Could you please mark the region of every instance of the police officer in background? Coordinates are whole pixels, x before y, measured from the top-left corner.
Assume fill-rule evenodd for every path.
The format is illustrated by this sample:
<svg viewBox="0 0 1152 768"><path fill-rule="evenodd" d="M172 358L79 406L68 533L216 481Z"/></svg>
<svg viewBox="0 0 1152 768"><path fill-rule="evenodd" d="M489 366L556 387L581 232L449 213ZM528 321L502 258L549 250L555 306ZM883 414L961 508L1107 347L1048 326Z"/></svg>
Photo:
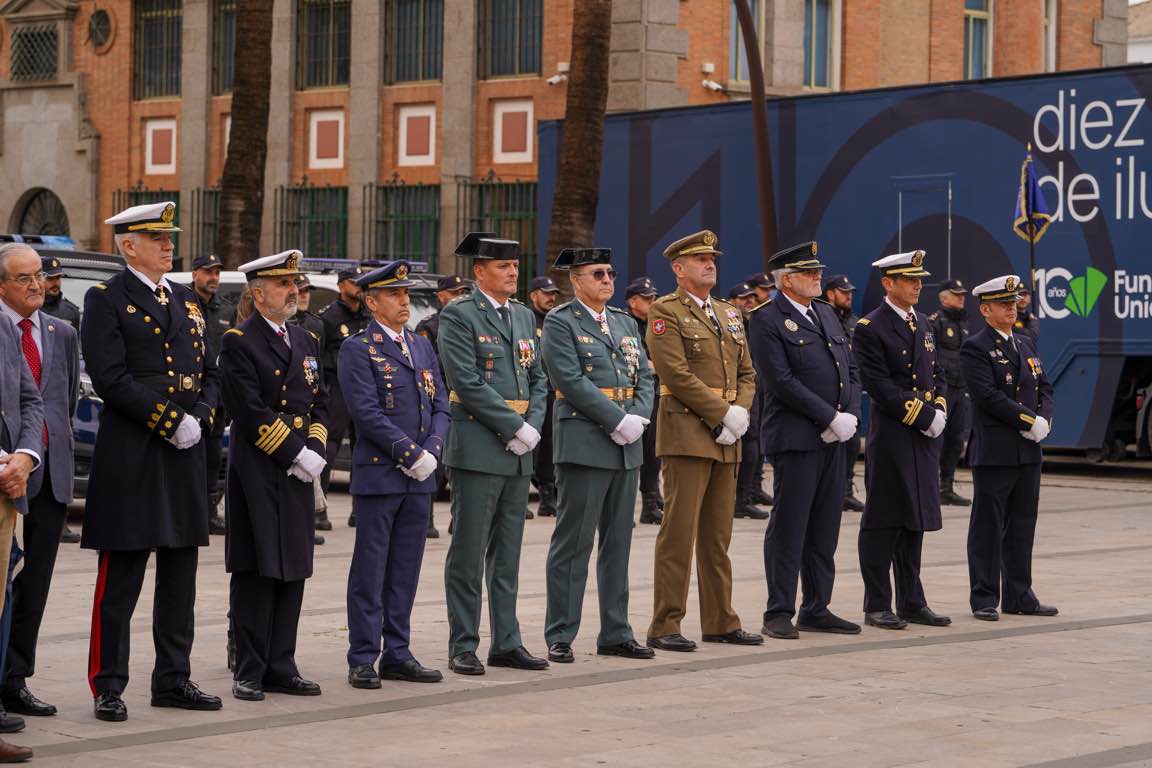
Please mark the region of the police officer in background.
<svg viewBox="0 0 1152 768"><path fill-rule="evenodd" d="M768 597L762 632L776 639L796 639L799 630L857 635L861 627L829 612L835 573L835 557L844 499L843 444L856 439L860 408L861 387L848 336L831 307L820 299L823 264L817 259L817 243L810 241L775 254L769 262L777 287L776 299L759 306L751 316L749 343L764 397L763 447L773 458L776 504L763 541ZM803 601L795 627L790 619L796 614L797 578L802 583Z"/></svg>
<svg viewBox="0 0 1152 768"><path fill-rule="evenodd" d="M766 273L753 273L744 278L743 282L748 284L754 289L756 296L756 301L754 306L758 306L772 299L775 291L775 285L772 276Z"/></svg>
<svg viewBox="0 0 1152 768"><path fill-rule="evenodd" d="M642 503L640 522L644 524L658 524L662 523L664 501L660 485L660 459L656 454L656 423L659 408L653 408L650 418L651 422L644 432L642 439L644 462L640 470L639 485ZM659 391L659 381L655 374L655 369L648 355L646 333L650 309L659 293L649 277L641 276L631 281L626 288L625 295L629 314L637 324L639 335L654 384L654 391Z"/></svg>
<svg viewBox="0 0 1152 768"><path fill-rule="evenodd" d="M776 290L775 284L771 274L759 272L746 276L742 282L749 284L755 290L756 300L752 305L752 309L772 299ZM764 467L771 459L762 455L756 464L754 479L751 490L751 499L756 504L768 507L773 506L774 500L773 495L764 491Z"/></svg>
<svg viewBox="0 0 1152 768"><path fill-rule="evenodd" d="M212 359L218 359L222 334L231 327L236 308L220 296L218 292L222 265L215 253L196 257L192 263L192 286L205 321L205 346ZM225 522L217 513L223 489L221 482L222 436L228 417L219 409L212 427L205 436L209 516L209 529L212 534L223 535L225 531Z"/></svg>
<svg viewBox="0 0 1152 768"><path fill-rule="evenodd" d="M328 443L325 457L327 462L322 478L322 491L327 497L332 467L346 433L354 446L355 430L351 424L337 375L339 349L344 340L364 329L371 318L362 301L362 292L356 280L364 272L359 266L338 272L339 297L318 314L324 325L323 344L324 356L323 363L325 379L329 386L328 432ZM317 530L332 530L325 510L324 515L317 520ZM356 525L356 514L354 505L348 521L350 528Z"/></svg>
<svg viewBox="0 0 1152 768"><path fill-rule="evenodd" d="M538 491L540 499L538 512L541 517L554 517L556 513L557 496L556 475L553 460L553 425L551 416L555 401L555 392L549 380L547 407L540 440L534 452L534 469L532 481ZM537 345L541 343L545 317L555 306L559 290L554 281L548 276L540 276L531 279L529 296L531 308L535 316ZM526 513L526 519L533 519L533 513L529 509Z"/></svg>
<svg viewBox="0 0 1152 768"><path fill-rule="evenodd" d="M42 269L45 275L45 293L44 304L41 311L47 314L68 322L75 330L79 331L81 316L79 307L62 295L62 285L64 273L59 260L54 257L42 257Z"/></svg>
<svg viewBox="0 0 1152 768"><path fill-rule="evenodd" d="M880 306L858 321L853 344L863 386L871 399L870 425L866 448L866 499L858 542L860 565L865 586L865 623L884 629L904 629L909 622L934 626L950 625L951 619L930 610L919 576L924 532L941 529L938 474L940 441L947 419L946 381L937 360L935 339L927 316L915 310L927 270L923 268L924 252L919 250L886 257L872 263L881 273L885 297ZM896 614L892 612L892 586L888 572L894 571Z"/></svg>
<svg viewBox="0 0 1152 768"><path fill-rule="evenodd" d="M949 413L947 426L943 435L940 456L940 501L942 505L969 506L972 502L955 491L955 475L971 425L971 404L964 377L960 357L961 344L968 338L967 315L965 307L966 288L959 279L950 279L941 284L939 295L940 308L929 317L936 342L938 361L944 372L948 388Z"/></svg>
<svg viewBox="0 0 1152 768"><path fill-rule="evenodd" d="M830 304L850 344L853 337L858 320L853 311L852 303L855 287L845 275L840 274L831 276L825 280L823 293L825 301ZM842 509L849 511L862 511L865 505L855 496L855 466L859 457L861 446L861 436L859 432L853 438L844 442L846 473L847 480Z"/></svg>
<svg viewBox="0 0 1152 768"><path fill-rule="evenodd" d="M1039 336L1039 324L1038 319L1032 312L1032 298L1030 289L1026 284L1020 286L1017 304L1017 318L1013 325L1013 329L1015 333L1029 336L1038 350Z"/></svg>
<svg viewBox="0 0 1152 768"><path fill-rule="evenodd" d="M760 448L760 436L763 398L757 386L750 412L750 426L741 439L742 451L738 475L734 517L761 520L768 519L769 512L757 506L755 491L757 486L756 473L758 466L762 465L762 456ZM744 327L745 337L748 332L749 314L753 307L760 305L757 293L749 282L741 282L729 289L728 300L739 309Z"/></svg>
<svg viewBox="0 0 1152 768"><path fill-rule="evenodd" d="M324 324L317 315L309 311L311 292L311 283L307 274L302 273L296 278L297 290L297 311L287 320L288 324L298 325L308 331L319 344L319 359L324 360L325 349L324 345L325 335ZM314 486L316 527L318 531L326 523L326 530L331 530L331 524L327 517L327 503L322 481L318 479ZM324 537L318 533L314 537L314 543L321 546L325 543Z"/></svg>
<svg viewBox="0 0 1152 768"><path fill-rule="evenodd" d="M968 453L975 490L967 544L970 581L970 603L975 619L997 621L997 604L1005 613L1044 616L1057 616L1057 607L1040 603L1032 588L1031 560L1037 519L1043 453L1040 444L1049 433L1053 409L1052 386L1045 373L1032 337L1013 331L1017 316L1019 277L1007 274L984 283L973 289L987 326L964 342L960 355L974 410L973 431Z"/></svg>

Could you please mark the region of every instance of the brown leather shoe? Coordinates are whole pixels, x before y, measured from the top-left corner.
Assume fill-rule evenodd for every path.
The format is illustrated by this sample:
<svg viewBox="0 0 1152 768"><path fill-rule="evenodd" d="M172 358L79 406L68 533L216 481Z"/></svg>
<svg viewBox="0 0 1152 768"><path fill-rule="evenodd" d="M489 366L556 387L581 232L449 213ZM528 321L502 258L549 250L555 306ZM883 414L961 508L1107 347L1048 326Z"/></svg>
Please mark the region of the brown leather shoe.
<svg viewBox="0 0 1152 768"><path fill-rule="evenodd" d="M15 763L27 761L33 757L33 750L29 748L12 744L0 739L0 763Z"/></svg>

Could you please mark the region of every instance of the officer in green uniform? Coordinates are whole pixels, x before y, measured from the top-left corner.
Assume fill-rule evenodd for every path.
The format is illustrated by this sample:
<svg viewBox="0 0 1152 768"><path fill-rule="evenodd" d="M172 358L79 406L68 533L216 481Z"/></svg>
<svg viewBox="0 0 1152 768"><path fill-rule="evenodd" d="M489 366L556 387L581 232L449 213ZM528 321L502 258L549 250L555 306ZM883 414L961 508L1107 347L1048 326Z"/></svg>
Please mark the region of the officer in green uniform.
<svg viewBox="0 0 1152 768"><path fill-rule="evenodd" d="M485 670L475 653L479 643L482 573L486 578L492 624L488 665L526 669L545 669L548 661L533 656L523 647L516 615L519 563L530 476L533 469L533 450L538 442L545 415L547 382L537 349L535 320L530 309L511 298L516 291L520 243L489 233L469 233L456 249L456 256L472 258L476 290L444 307L440 315L439 350L450 392L451 427L443 457L451 472L454 535L445 562L445 584L450 636L449 668L458 674L481 675Z"/></svg>
<svg viewBox="0 0 1152 768"><path fill-rule="evenodd" d="M573 663L572 643L580 626L589 559L595 537L599 531L597 571L601 627L597 642L597 654L648 659L656 654L635 640L628 618L628 566L640 465L644 461L642 437L649 422L654 398L653 379L635 321L623 310L605 306L613 294L616 271L611 267L612 251L604 247L562 250L554 267L570 271L575 299L547 313L541 351L556 395L553 410L554 455L558 492L558 513L547 560L547 607L545 632L550 662Z"/></svg>

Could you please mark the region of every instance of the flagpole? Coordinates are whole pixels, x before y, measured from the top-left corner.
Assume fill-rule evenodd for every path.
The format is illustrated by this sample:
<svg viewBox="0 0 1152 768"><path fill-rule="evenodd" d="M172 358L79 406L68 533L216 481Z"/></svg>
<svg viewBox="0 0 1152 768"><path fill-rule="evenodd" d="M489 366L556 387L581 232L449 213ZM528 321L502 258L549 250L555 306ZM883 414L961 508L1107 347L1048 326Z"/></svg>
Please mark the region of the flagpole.
<svg viewBox="0 0 1152 768"><path fill-rule="evenodd" d="M1036 281L1035 226L1030 220L1027 226L1029 230L1030 264L1029 276L1030 280L1029 288L1030 292L1030 314L1036 315ZM1025 189L1027 211L1034 211L1034 202L1031 198L1031 184L1026 184ZM1031 143L1027 142L1027 155L1029 164L1031 164Z"/></svg>

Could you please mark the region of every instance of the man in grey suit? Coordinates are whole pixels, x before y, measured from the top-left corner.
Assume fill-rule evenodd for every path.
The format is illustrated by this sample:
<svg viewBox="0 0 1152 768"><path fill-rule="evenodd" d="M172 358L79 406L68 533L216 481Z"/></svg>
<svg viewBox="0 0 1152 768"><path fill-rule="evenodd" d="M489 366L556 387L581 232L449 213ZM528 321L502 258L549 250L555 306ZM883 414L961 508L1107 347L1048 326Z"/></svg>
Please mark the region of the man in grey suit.
<svg viewBox="0 0 1152 768"><path fill-rule="evenodd" d="M12 580L11 629L1 677L0 698L6 711L31 716L54 716L57 707L38 700L26 686L26 679L34 674L36 645L60 542L59 534L72 498L74 461L71 421L79 394L79 360L77 334L72 325L42 312L45 295L44 285L35 275L42 261L32 248L19 244L0 245L0 312L18 329L24 361L39 388L44 405L45 437L41 466L29 477L27 493L29 513L24 522L23 546L25 562L20 574ZM33 278L24 282L22 275Z"/></svg>

